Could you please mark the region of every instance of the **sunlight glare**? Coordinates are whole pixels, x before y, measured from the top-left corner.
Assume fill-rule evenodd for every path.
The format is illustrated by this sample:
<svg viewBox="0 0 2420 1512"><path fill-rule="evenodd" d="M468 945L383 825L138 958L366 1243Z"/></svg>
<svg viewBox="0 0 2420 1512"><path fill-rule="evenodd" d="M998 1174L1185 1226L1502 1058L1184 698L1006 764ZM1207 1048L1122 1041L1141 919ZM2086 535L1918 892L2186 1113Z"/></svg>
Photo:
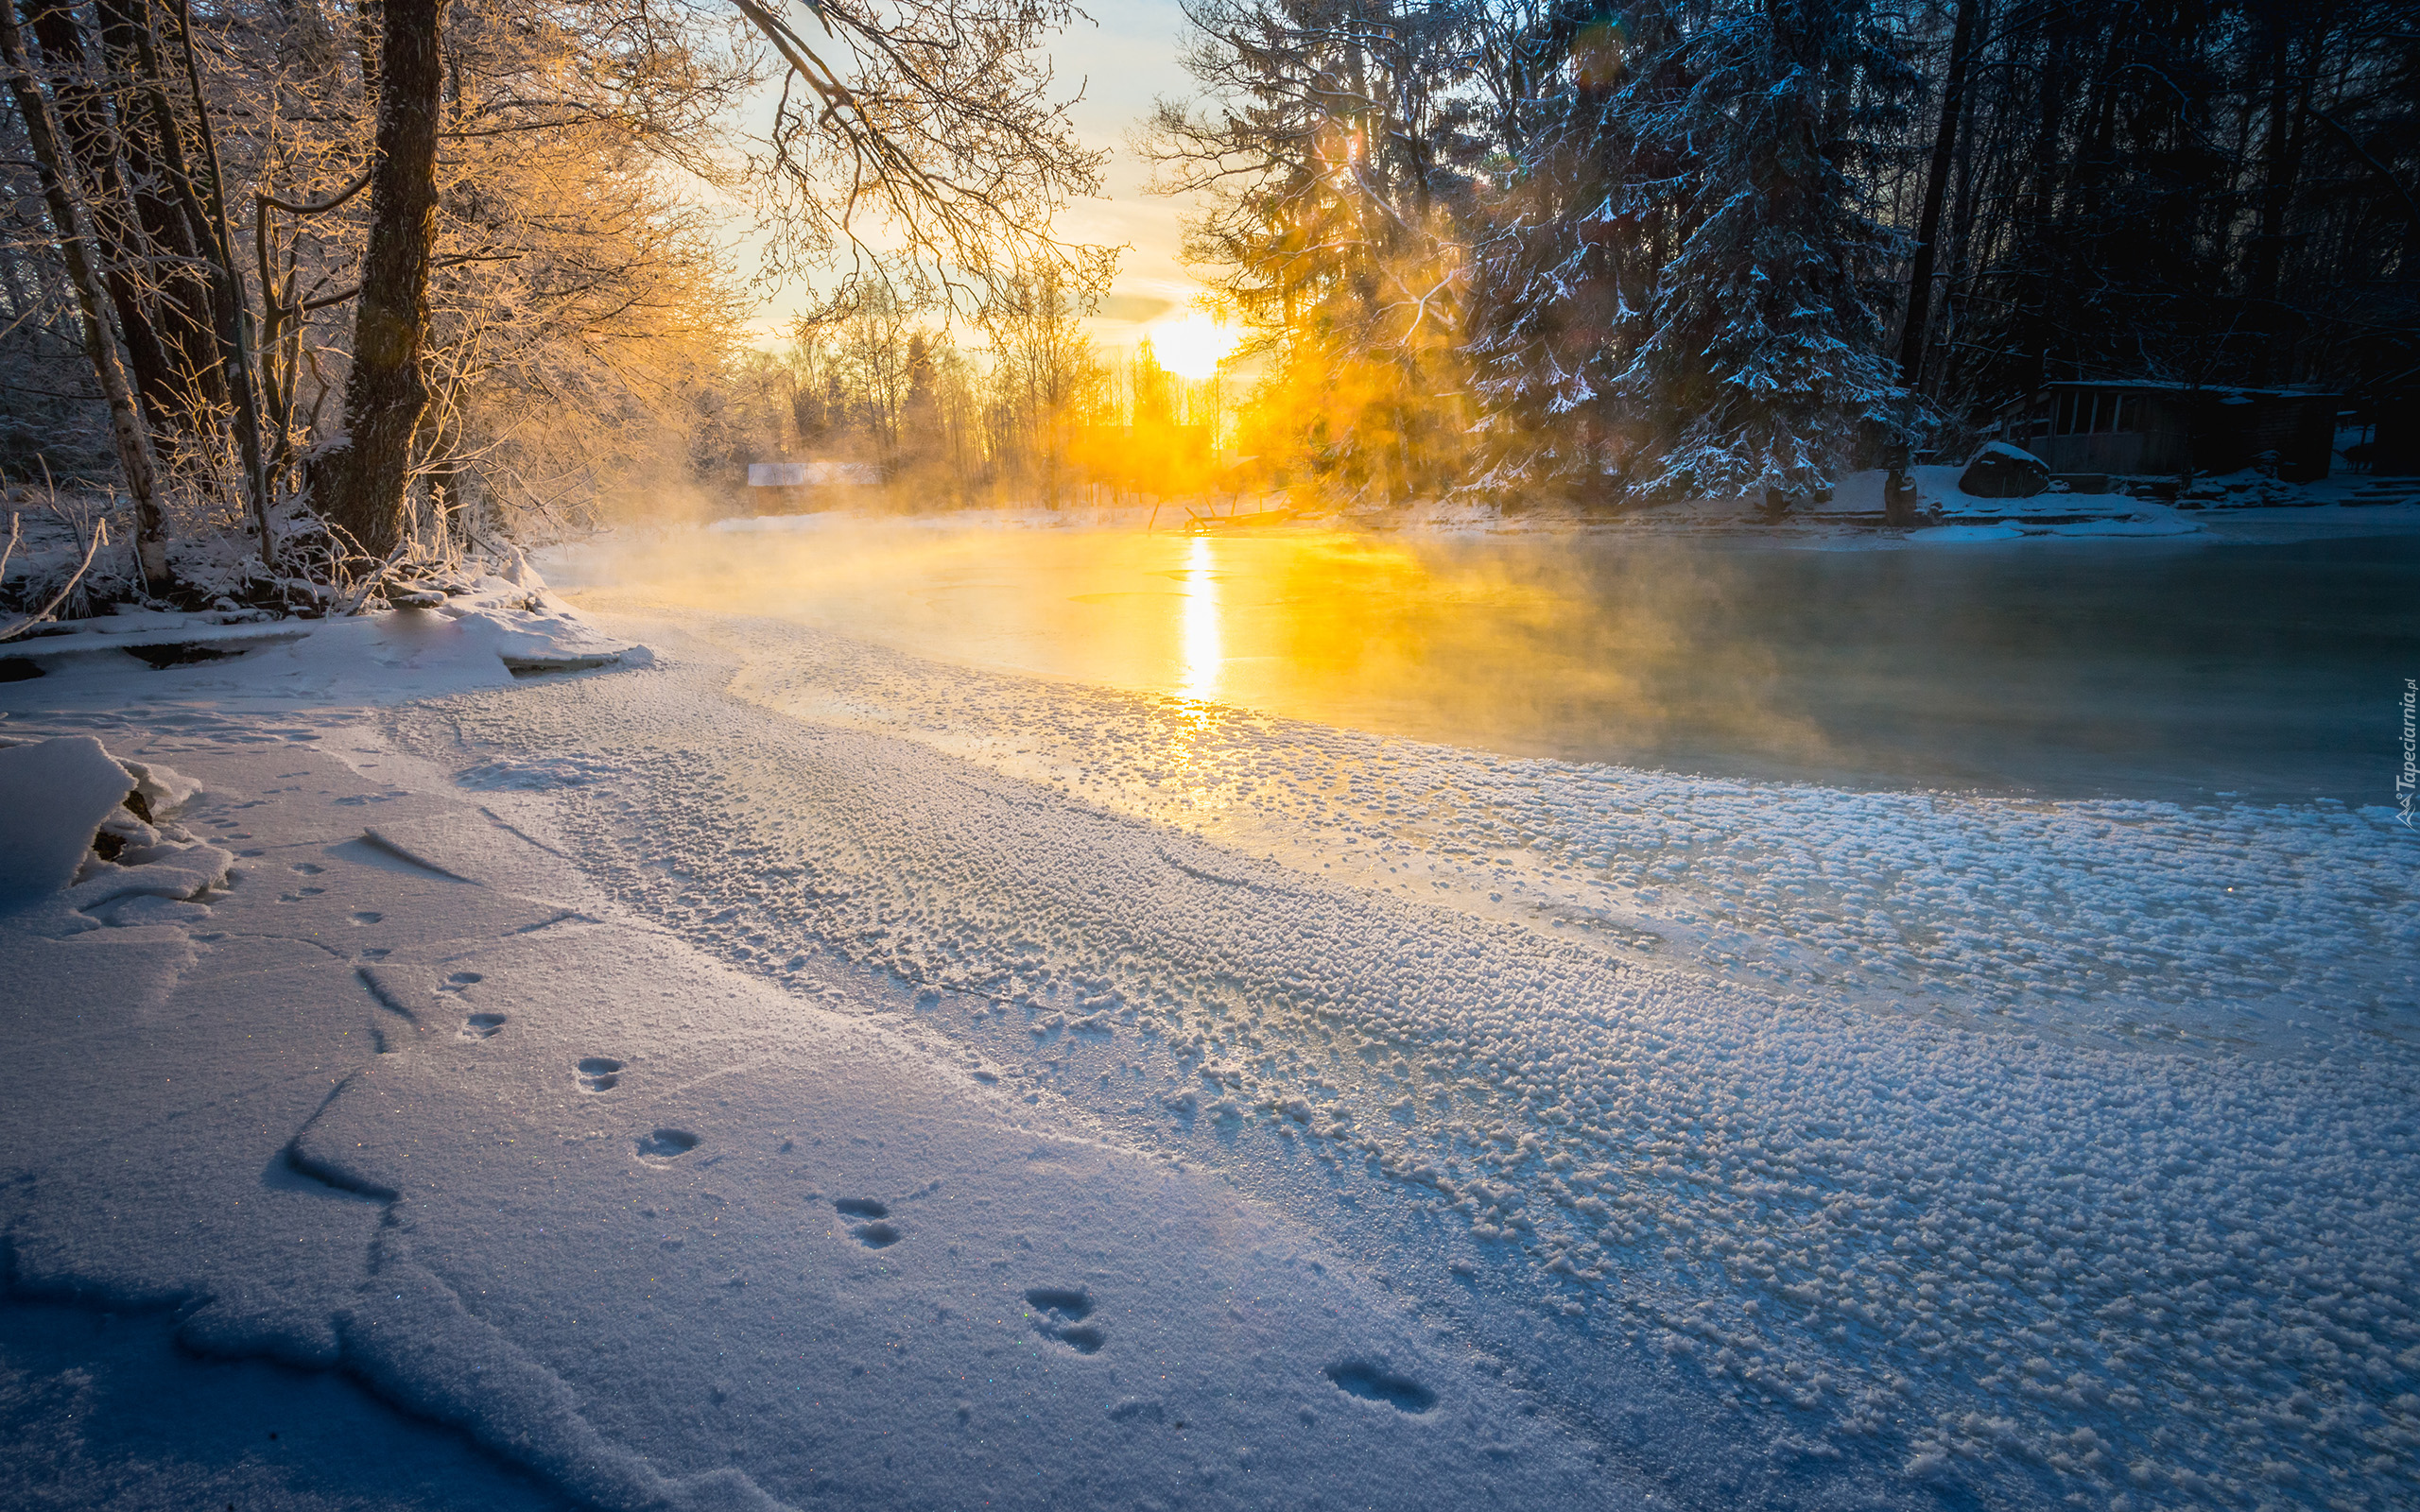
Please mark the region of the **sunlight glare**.
<svg viewBox="0 0 2420 1512"><path fill-rule="evenodd" d="M1219 587L1213 570L1215 563L1213 543L1207 537L1197 537L1192 541L1184 581L1186 591L1182 624L1182 696L1204 701L1217 697L1222 652L1219 616Z"/></svg>
<svg viewBox="0 0 2420 1512"><path fill-rule="evenodd" d="M1162 322L1148 329L1155 354L1163 367L1182 377L1196 381L1215 376L1219 365L1236 347L1236 335L1229 328L1204 313L1194 310L1180 319Z"/></svg>

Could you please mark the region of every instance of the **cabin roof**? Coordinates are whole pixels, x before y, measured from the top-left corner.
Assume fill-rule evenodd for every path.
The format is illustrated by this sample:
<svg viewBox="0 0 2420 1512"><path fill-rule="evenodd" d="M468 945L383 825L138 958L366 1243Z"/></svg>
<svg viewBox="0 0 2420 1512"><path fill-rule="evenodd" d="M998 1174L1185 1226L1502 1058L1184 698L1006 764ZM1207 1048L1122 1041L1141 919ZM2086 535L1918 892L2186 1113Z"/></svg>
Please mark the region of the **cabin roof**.
<svg viewBox="0 0 2420 1512"><path fill-rule="evenodd" d="M2169 381L2146 379L2082 379L2044 381L2036 390L2125 389L2137 392L2180 395L2199 395L2253 399L2342 399L2342 391L2298 387L2259 387L2227 385L2192 386Z"/></svg>

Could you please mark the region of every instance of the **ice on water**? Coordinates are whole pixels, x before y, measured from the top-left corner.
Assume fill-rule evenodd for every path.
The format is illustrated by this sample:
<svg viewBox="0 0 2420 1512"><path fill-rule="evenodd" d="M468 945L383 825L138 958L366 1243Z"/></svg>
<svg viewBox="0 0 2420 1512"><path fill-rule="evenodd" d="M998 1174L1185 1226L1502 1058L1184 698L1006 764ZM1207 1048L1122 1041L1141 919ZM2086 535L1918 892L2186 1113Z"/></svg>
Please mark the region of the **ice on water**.
<svg viewBox="0 0 2420 1512"><path fill-rule="evenodd" d="M0 1057L14 1077L0 1193L14 1297L158 1318L191 1356L327 1369L485 1451L493 1495L608 1505L2394 1505L2411 1500L2420 1411L2409 837L2358 810L2019 802L1715 782L1475 754L915 662L794 629L708 618L614 626L663 653L635 671L582 675L614 642L527 598L510 623L422 615L164 672L87 669L0 689L9 792L57 793L26 833L81 829L0 923ZM0 1413L69 1503L132 1483L306 1505L331 1469L164 1439L136 1471L107 1449L111 1412L203 1365L52 1368L0 1331ZM108 864L80 859L87 815L154 830Z"/></svg>

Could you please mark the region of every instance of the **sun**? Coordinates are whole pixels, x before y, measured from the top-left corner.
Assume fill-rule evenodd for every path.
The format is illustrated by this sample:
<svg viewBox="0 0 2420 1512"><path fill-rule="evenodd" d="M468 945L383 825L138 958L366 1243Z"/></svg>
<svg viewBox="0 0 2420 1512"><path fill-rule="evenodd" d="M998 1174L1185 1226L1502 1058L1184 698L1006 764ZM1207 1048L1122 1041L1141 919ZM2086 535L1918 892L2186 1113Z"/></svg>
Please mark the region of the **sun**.
<svg viewBox="0 0 2420 1512"><path fill-rule="evenodd" d="M1215 375L1219 363L1234 350L1236 337L1226 326L1198 310L1179 318L1157 323L1147 329L1160 365L1186 379L1201 380Z"/></svg>

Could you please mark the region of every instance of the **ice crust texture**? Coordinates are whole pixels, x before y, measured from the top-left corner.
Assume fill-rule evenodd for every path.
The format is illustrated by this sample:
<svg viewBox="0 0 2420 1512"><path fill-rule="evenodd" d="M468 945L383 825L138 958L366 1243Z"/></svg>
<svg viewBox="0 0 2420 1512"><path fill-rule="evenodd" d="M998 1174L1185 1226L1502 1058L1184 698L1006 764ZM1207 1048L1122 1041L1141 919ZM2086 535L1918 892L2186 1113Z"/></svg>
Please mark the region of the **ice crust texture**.
<svg viewBox="0 0 2420 1512"><path fill-rule="evenodd" d="M1757 1425L1776 1465L1884 1459L1910 1484L2169 1506L2408 1500L2420 1407L2413 1249L2420 1218L2409 843L2380 812L2018 801L1730 783L1475 755L923 663L797 629L718 627L743 696L802 717L773 724L715 696L590 682L553 704L451 711L475 760L506 748L573 749L625 777L566 794L567 822L625 902L777 976L829 946L927 987L930 1016L1030 1085L1276 1193L1300 1189L1267 1145L1300 1143L1428 1210L1374 1243L1368 1261L1417 1276L1458 1251L1473 1275L1591 1333L1546 1384L1579 1417L1615 1422L1642 1383L1682 1381L1704 1406ZM1480 885L1528 905L1529 928L1491 915ZM646 740L583 746L581 731L653 724Z"/></svg>
<svg viewBox="0 0 2420 1512"><path fill-rule="evenodd" d="M0 1056L19 1078L0 1159L0 1209L16 1295L169 1313L187 1349L340 1370L592 1505L1403 1505L1910 1506L2401 1506L2414 1500L2420 1342L2409 846L2375 814L1840 793L1500 759L918 662L784 625L615 623L672 653L654 670L512 686L478 626L383 643L431 703L366 715L337 662L263 659L83 684L93 711L9 723L199 776L176 864L226 863L151 919L76 892L0 919ZM80 1387L0 1379L0 1416L72 1461Z"/></svg>
<svg viewBox="0 0 2420 1512"><path fill-rule="evenodd" d="M2408 919L2416 906L2411 839L2390 807L2199 805L2127 800L2044 802L1681 777L1590 764L1488 756L1175 700L1005 679L824 638L792 660L772 654L769 637L735 648L749 661L737 691L801 718L908 737L1100 807L1338 879L1585 936L1628 958L1711 972L1764 990L1912 1006L2107 1040L2420 1042L2420 988Z"/></svg>

